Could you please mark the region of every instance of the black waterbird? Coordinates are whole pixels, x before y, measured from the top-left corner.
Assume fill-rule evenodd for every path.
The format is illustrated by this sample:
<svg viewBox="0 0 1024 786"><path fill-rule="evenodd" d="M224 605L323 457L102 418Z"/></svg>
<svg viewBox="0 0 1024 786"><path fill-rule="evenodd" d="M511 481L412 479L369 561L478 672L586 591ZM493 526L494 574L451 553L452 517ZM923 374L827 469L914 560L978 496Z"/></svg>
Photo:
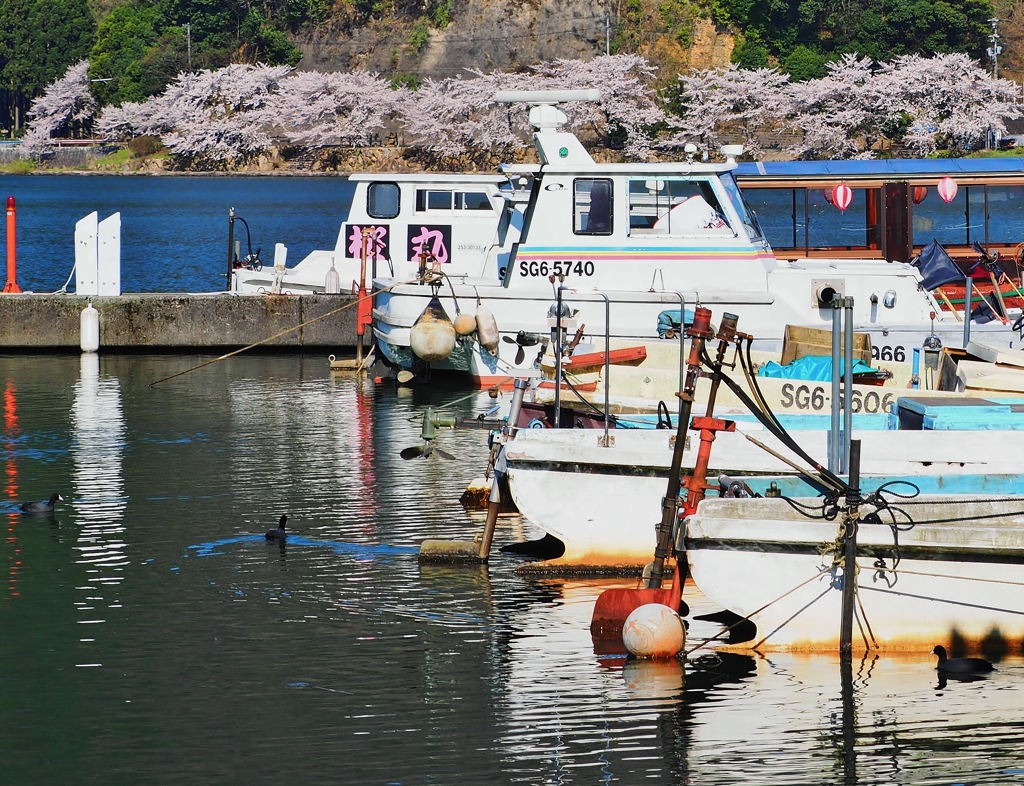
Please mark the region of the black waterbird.
<svg viewBox="0 0 1024 786"><path fill-rule="evenodd" d="M933 648L933 654L938 656L937 670L942 674L956 675L988 673L994 670L992 663L982 658L956 658L948 659L944 646L939 645Z"/></svg>
<svg viewBox="0 0 1024 786"><path fill-rule="evenodd" d="M285 524L287 519L287 515L282 515L279 521L278 527L276 529L268 531L264 537L268 540L276 540L283 541L286 539Z"/></svg>
<svg viewBox="0 0 1024 786"><path fill-rule="evenodd" d="M53 493L50 497L48 501L36 501L23 503L20 507L20 511L31 513L53 513L57 501L63 501L64 499L59 493Z"/></svg>

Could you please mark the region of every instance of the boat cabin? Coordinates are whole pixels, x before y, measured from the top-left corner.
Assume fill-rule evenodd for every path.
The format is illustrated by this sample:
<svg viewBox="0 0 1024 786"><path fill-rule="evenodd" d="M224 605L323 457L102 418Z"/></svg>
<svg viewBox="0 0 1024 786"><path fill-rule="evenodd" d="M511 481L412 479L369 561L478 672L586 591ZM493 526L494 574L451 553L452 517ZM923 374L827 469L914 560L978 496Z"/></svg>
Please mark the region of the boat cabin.
<svg viewBox="0 0 1024 786"><path fill-rule="evenodd" d="M998 250L1005 263L1011 264L1024 238L1024 157L969 159L802 161L740 163L735 176L778 258L787 259L814 257L882 258L891 261L909 261L928 243L936 239L957 262L971 264L979 257L972 247L977 241L991 251ZM841 183L849 187L853 197L843 210L835 202L834 191Z"/></svg>

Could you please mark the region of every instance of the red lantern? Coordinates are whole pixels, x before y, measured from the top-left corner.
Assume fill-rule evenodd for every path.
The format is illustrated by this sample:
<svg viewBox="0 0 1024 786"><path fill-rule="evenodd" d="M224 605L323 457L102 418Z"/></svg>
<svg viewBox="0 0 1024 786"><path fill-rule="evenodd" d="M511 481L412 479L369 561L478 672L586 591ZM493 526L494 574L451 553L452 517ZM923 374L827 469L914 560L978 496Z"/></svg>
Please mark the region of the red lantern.
<svg viewBox="0 0 1024 786"><path fill-rule="evenodd" d="M924 201L928 193L928 188L923 186L918 186L913 189L912 195L913 203L915 204L919 204Z"/></svg>
<svg viewBox="0 0 1024 786"><path fill-rule="evenodd" d="M940 179L937 185L937 191L940 197L944 202L949 203L955 198L957 191L957 186L956 181L952 178L947 176Z"/></svg>
<svg viewBox="0 0 1024 786"><path fill-rule="evenodd" d="M853 197L852 189L844 183L841 183L832 190L832 200L836 207L843 211L851 204Z"/></svg>

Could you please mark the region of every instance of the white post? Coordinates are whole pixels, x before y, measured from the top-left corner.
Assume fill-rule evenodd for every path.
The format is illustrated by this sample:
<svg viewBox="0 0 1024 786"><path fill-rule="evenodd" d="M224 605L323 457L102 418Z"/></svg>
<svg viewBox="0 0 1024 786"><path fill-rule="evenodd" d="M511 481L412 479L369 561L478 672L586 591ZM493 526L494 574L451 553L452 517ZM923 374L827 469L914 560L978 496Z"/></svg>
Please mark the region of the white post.
<svg viewBox="0 0 1024 786"><path fill-rule="evenodd" d="M98 248L97 259L98 281L98 294L105 296L119 296L121 292L121 261L120 257L121 249L121 219L119 211L100 222L98 226Z"/></svg>
<svg viewBox="0 0 1024 786"><path fill-rule="evenodd" d="M80 295L98 295L98 255L97 251L98 243L98 213L93 212L76 223L75 238L75 259L76 293Z"/></svg>

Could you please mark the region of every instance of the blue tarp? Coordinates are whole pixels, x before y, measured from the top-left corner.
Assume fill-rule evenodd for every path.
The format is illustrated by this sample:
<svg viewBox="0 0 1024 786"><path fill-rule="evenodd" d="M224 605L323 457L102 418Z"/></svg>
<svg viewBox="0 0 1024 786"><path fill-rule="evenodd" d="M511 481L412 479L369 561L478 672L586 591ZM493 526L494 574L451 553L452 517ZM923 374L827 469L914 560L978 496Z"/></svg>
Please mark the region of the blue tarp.
<svg viewBox="0 0 1024 786"><path fill-rule="evenodd" d="M681 313L679 309L662 311L658 316L658 323L657 328L659 337L664 338L669 330L673 330L677 335L683 327L680 323ZM688 327L693 324L694 314L692 310L686 308L685 315L685 326Z"/></svg>
<svg viewBox="0 0 1024 786"><path fill-rule="evenodd" d="M771 378L794 379L817 381L830 381L832 377L832 358L828 356L806 356L784 366L772 361L762 365L758 371L758 376ZM855 360L852 372L854 374L870 373L874 371L868 364L860 360ZM845 369L841 360L840 365L840 375Z"/></svg>
<svg viewBox="0 0 1024 786"><path fill-rule="evenodd" d="M955 263L938 241L934 239L923 248L916 264L922 276L921 286L926 290L931 291L938 287L955 282L964 282L966 276Z"/></svg>

